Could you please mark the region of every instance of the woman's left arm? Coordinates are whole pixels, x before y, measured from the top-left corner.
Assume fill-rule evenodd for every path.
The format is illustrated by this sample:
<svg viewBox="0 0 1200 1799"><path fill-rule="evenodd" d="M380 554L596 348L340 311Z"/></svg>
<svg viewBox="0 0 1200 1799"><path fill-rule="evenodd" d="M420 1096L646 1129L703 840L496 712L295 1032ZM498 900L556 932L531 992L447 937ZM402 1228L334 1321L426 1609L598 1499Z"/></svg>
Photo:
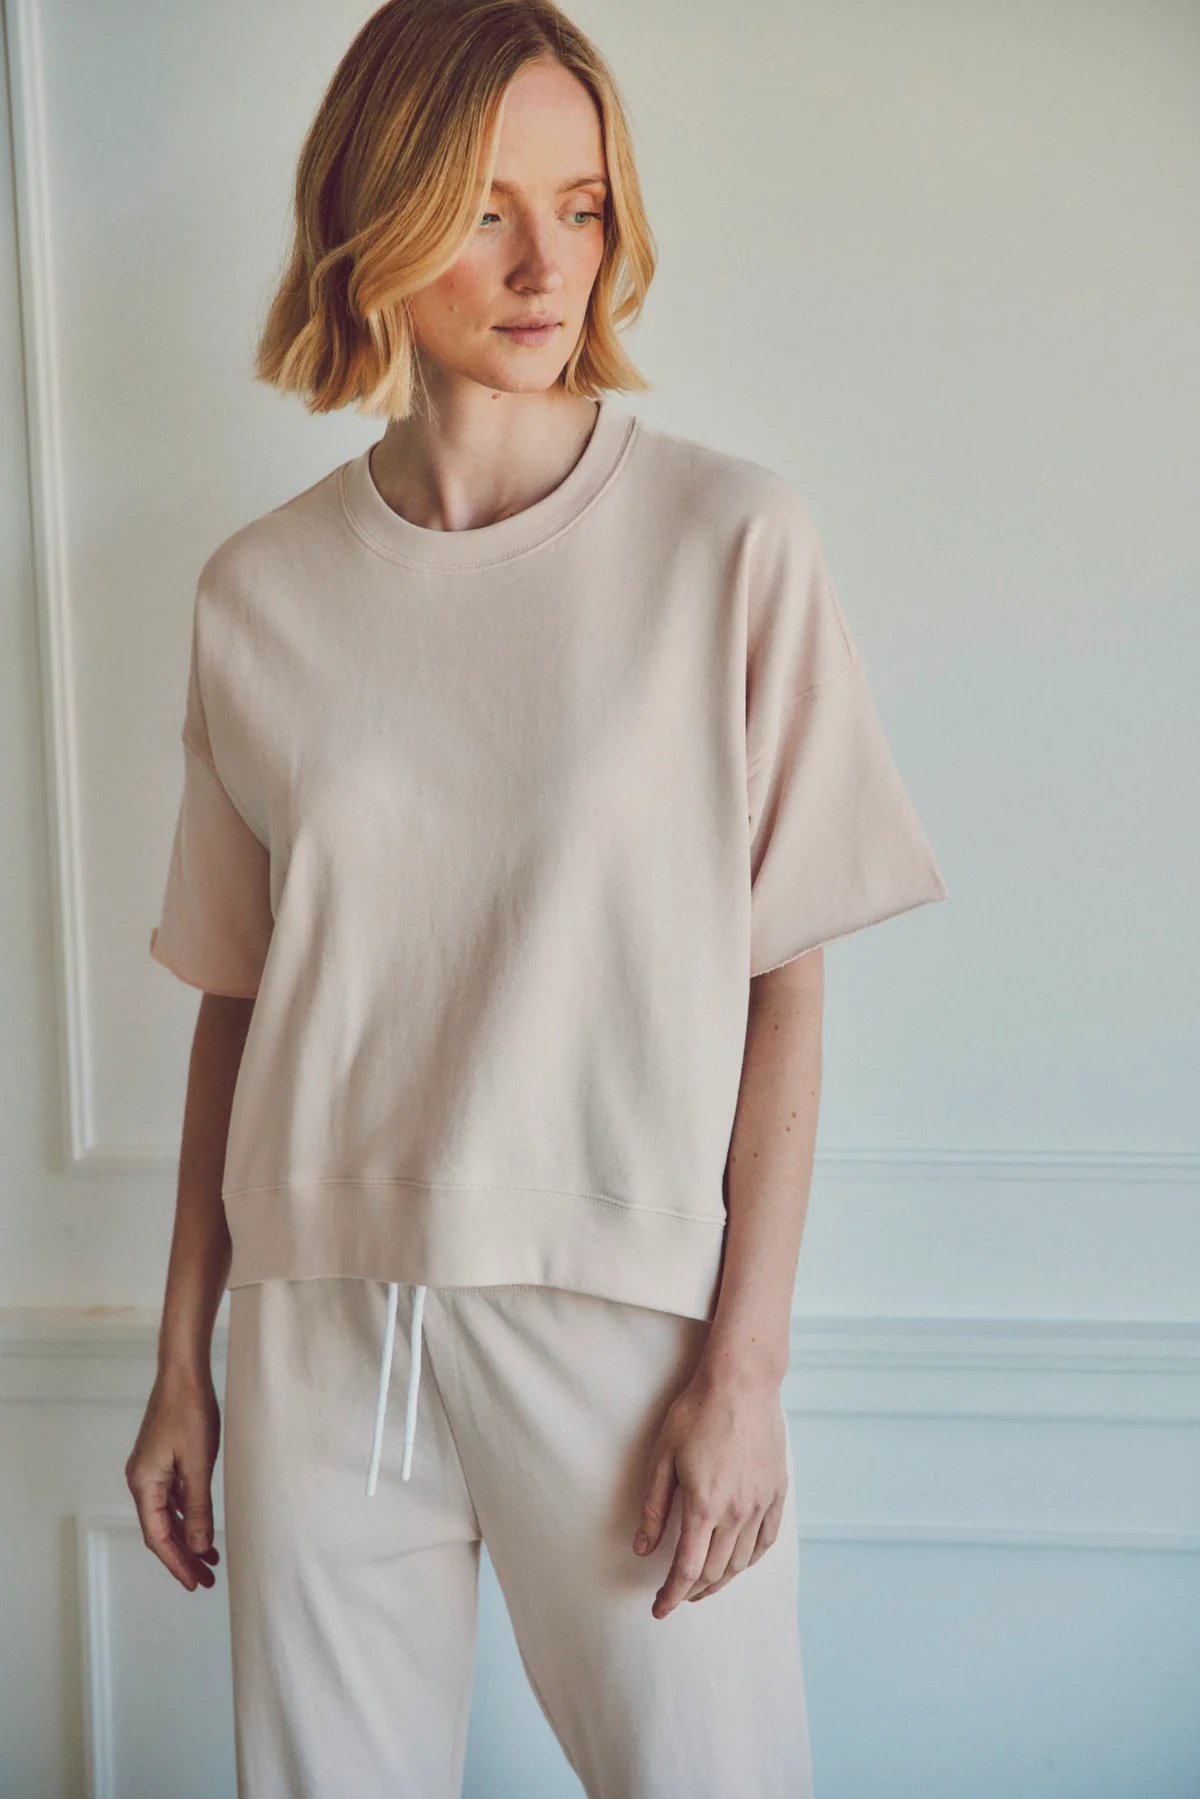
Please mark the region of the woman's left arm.
<svg viewBox="0 0 1200 1799"><path fill-rule="evenodd" d="M661 1619L682 1602L714 1593L764 1554L776 1539L787 1488L786 1443L780 1392L788 1367L792 1297L811 1180L820 1099L824 986L823 952L820 946L751 981L746 1043L727 1172L727 1220L720 1290L706 1345L696 1371L667 1414L653 1451L635 1551L650 1555L661 1539L677 1484L681 1493L681 1533L672 1565L651 1609Z"/></svg>

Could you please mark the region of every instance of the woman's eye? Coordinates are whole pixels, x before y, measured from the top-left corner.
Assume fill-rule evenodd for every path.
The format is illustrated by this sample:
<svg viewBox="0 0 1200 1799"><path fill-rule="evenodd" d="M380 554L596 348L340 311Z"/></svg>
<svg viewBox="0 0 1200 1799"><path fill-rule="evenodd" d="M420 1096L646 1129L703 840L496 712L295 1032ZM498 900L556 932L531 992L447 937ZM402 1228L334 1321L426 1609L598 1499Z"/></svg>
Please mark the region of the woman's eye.
<svg viewBox="0 0 1200 1799"><path fill-rule="evenodd" d="M602 221L604 216L603 212L589 211L582 209L577 209L567 216L577 220L590 218ZM499 219L499 214L492 212L484 212L480 217L480 223L485 224L488 220Z"/></svg>

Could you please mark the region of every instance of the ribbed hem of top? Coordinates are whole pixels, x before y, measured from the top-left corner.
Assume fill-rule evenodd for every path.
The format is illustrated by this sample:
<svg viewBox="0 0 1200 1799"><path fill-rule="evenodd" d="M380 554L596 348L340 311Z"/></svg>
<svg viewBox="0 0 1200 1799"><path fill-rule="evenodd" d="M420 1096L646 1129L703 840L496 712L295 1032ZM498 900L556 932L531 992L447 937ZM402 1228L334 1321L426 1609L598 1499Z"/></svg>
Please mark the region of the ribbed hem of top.
<svg viewBox="0 0 1200 1799"><path fill-rule="evenodd" d="M228 1289L279 1278L355 1277L445 1287L519 1284L557 1287L709 1321L715 1313L726 1221L639 1206L587 1194L540 1189L437 1186L400 1181L322 1183L233 1191L224 1200L233 1247Z"/></svg>

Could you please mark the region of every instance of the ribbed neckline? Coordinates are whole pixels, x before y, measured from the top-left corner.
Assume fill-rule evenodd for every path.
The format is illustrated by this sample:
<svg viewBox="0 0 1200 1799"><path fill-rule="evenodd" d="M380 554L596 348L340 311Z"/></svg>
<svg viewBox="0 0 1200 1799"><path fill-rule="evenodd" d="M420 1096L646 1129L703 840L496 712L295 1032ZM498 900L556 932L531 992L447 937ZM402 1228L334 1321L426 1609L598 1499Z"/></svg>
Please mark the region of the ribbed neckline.
<svg viewBox="0 0 1200 1799"><path fill-rule="evenodd" d="M556 535L584 513L616 473L635 434L639 419L603 395L597 403L597 416L583 453L562 482L537 502L508 517L479 528L444 531L417 526L394 511L381 496L369 468L370 448L343 464L338 474L342 506L351 526L370 547L392 560L432 570L486 568L527 552Z"/></svg>

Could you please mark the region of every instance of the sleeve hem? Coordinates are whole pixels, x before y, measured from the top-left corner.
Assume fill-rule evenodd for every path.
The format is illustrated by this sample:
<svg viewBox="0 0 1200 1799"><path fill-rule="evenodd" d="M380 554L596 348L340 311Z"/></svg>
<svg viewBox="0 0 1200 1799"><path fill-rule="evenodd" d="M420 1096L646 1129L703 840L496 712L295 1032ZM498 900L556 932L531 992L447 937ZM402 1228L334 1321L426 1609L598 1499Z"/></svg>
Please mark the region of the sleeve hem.
<svg viewBox="0 0 1200 1799"><path fill-rule="evenodd" d="M752 980L770 972L814 950L836 941L925 905L942 901L950 896L942 882L940 891L924 895L905 904L861 921L835 930L817 942L796 950L761 968L752 968L750 974Z"/></svg>
<svg viewBox="0 0 1200 1799"><path fill-rule="evenodd" d="M204 763L215 773L217 772L215 762L212 756L204 751L201 747L188 736L186 729L181 735L181 741L185 749Z"/></svg>
<svg viewBox="0 0 1200 1799"><path fill-rule="evenodd" d="M232 991L228 989L213 986L185 972L163 953L158 944L158 927L151 932L150 945L150 952L154 959L184 983L205 993L210 993L215 996L239 999L256 999L258 990L248 993L244 991Z"/></svg>

